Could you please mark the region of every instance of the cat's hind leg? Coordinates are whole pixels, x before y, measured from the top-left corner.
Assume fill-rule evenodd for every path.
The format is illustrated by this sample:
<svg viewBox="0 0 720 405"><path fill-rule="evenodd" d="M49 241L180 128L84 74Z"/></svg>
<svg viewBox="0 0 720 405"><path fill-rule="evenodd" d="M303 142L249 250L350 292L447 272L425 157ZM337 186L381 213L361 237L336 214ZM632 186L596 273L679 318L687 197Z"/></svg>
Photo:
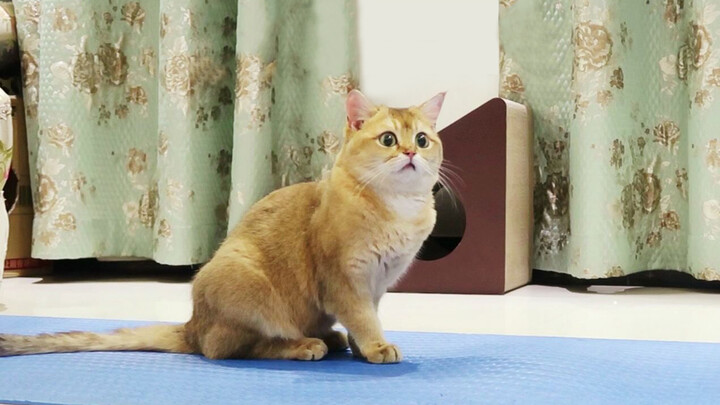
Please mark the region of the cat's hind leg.
<svg viewBox="0 0 720 405"><path fill-rule="evenodd" d="M202 353L209 358L256 358L279 359L318 360L327 355L328 347L322 339L307 337L303 331L304 319L291 304L292 300L279 292L263 270L263 262L247 252L248 245L234 255L218 254L195 278L193 296L198 316L208 320L212 327L202 328L203 340L200 344Z"/></svg>
<svg viewBox="0 0 720 405"><path fill-rule="evenodd" d="M236 258L232 260L220 257L207 264L207 270L198 274L195 283L194 299L196 303L196 308L205 307L210 318L219 317L224 323L255 332L260 336L266 338L299 339L305 337L293 316L294 310L275 288L261 268L261 264L248 258Z"/></svg>
<svg viewBox="0 0 720 405"><path fill-rule="evenodd" d="M268 338L252 331L216 324L201 338L200 345L202 354L206 357L212 359L281 359L304 360L321 360L328 352L328 347L322 339L302 337L297 339Z"/></svg>
<svg viewBox="0 0 720 405"><path fill-rule="evenodd" d="M262 336L255 332L227 326L216 324L200 339L200 348L203 355L210 359L280 359L303 360L321 360L328 352L328 347L322 339L304 337L297 339L267 338Z"/></svg>
<svg viewBox="0 0 720 405"><path fill-rule="evenodd" d="M209 328L206 332L202 334L198 340L200 352L206 357L210 359L228 359L245 358L249 357L252 349L260 338L256 333L238 328L231 327L227 325L216 323Z"/></svg>
<svg viewBox="0 0 720 405"><path fill-rule="evenodd" d="M250 357L262 359L285 359L310 361L322 359L328 352L328 347L322 339L304 337L299 339L263 339L256 343L251 350Z"/></svg>

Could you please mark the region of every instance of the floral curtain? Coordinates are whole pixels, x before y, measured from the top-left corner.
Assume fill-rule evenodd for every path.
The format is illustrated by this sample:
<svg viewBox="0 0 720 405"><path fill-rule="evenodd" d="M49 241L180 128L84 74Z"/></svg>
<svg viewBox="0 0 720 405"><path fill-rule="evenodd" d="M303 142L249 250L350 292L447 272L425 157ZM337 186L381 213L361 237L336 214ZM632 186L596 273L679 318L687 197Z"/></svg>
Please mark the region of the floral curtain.
<svg viewBox="0 0 720 405"><path fill-rule="evenodd" d="M535 145L535 268L570 274L579 278L615 277L645 270L679 270L704 280L720 280L720 97L720 0L661 0L639 1L611 0L504 0L500 1L501 87L502 96L529 104L534 111Z"/></svg>
<svg viewBox="0 0 720 405"><path fill-rule="evenodd" d="M35 210L33 257L48 259L120 256L148 257L162 263L177 265L206 262L226 233L252 203L276 187L318 177L331 162L338 148L344 119L342 99L355 82L354 2L350 0L258 0L242 1L172 0L109 1L65 0L53 1L14 0L21 55Z"/></svg>

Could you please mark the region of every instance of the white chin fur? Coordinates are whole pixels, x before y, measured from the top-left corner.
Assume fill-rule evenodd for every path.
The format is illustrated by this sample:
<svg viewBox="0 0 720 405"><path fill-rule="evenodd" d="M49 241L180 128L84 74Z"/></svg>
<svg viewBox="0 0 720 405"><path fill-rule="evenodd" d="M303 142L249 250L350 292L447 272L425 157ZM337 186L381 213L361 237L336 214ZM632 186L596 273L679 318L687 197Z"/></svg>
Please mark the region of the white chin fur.
<svg viewBox="0 0 720 405"><path fill-rule="evenodd" d="M384 162L362 174L359 178L377 191L384 194L389 193L423 193L430 192L435 184L438 180L437 170L432 169L430 163L421 157L417 155L412 160L415 168L403 169L410 161L406 156L399 156L386 162Z"/></svg>
<svg viewBox="0 0 720 405"><path fill-rule="evenodd" d="M415 168L405 168L408 162L406 158L391 167L395 174L386 180L388 184L380 186L390 190L403 193L420 193L429 192L437 181L437 174L429 168L428 163L415 158L413 161Z"/></svg>

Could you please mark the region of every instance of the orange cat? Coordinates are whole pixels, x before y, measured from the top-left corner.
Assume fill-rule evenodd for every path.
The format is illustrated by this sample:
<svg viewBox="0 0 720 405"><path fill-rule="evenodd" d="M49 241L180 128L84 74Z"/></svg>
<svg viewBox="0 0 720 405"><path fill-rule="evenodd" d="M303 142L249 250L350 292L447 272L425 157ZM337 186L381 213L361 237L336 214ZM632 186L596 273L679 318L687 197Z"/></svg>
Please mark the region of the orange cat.
<svg viewBox="0 0 720 405"><path fill-rule="evenodd" d="M185 325L162 325L118 330L110 334L75 332L34 336L0 335L0 356L37 353L114 350L147 350L202 354L209 358L269 358L320 360L330 351L346 350L349 343L354 354L373 363L393 363L402 360L400 349L385 340L377 314L378 303L385 292L407 269L434 225L436 217L432 189L438 180L443 157L442 144L434 128L444 99L443 92L420 106L403 109L374 106L357 90L348 95L345 141L329 177L318 182L298 184L275 191L254 205L193 280L193 316ZM337 320L345 326L351 339L331 328Z"/></svg>

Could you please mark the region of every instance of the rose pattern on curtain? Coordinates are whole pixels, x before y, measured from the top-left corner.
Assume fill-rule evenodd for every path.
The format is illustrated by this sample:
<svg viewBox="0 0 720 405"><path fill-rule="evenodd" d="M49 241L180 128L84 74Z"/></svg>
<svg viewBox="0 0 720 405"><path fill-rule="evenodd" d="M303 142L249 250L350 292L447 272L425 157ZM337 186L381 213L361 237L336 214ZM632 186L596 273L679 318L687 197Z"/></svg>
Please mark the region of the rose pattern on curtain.
<svg viewBox="0 0 720 405"><path fill-rule="evenodd" d="M550 1L502 0L500 4L501 96L531 105L534 113L536 185L534 195L535 235L534 268L571 274L579 278L605 278L658 269L684 271L702 280L720 280L720 69L720 0L683 1L559 0Z"/></svg>
<svg viewBox="0 0 720 405"><path fill-rule="evenodd" d="M120 256L147 257L166 264L180 265L206 262L231 227L255 201L279 186L318 178L332 161L342 139L343 97L355 84L354 2L349 0L233 1L211 2L198 0L154 1L14 0L20 49L35 209L33 257L48 259Z"/></svg>

